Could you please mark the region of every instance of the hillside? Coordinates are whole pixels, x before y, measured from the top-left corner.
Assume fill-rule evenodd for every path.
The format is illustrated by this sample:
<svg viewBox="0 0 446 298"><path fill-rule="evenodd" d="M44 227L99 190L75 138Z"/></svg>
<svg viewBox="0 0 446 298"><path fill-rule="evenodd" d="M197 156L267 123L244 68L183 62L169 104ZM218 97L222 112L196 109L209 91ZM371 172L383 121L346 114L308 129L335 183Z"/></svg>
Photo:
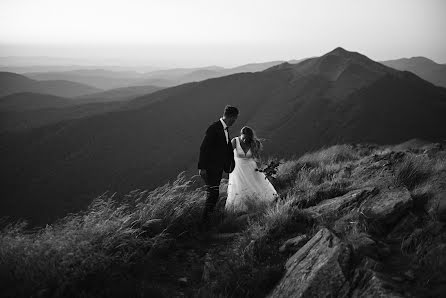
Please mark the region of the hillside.
<svg viewBox="0 0 446 298"><path fill-rule="evenodd" d="M106 102L113 101L128 100L158 91L162 89L161 87L149 85L145 85L141 86L137 86L125 87L107 90L102 92L85 95L80 97L76 98L77 102L81 103L92 102Z"/></svg>
<svg viewBox="0 0 446 298"><path fill-rule="evenodd" d="M96 88L105 90L110 89L120 88L124 86L134 85L136 81L140 78L140 73L133 71L116 71L100 69L78 69L78 70L46 72L35 72L25 73L25 75L33 79L42 81L43 80L66 80L93 86Z"/></svg>
<svg viewBox="0 0 446 298"><path fill-rule="evenodd" d="M412 72L422 78L438 86L446 87L446 65L437 63L427 58L423 57L414 57L410 58L405 58L393 60L384 61L380 62L385 65L399 70L408 71Z"/></svg>
<svg viewBox="0 0 446 298"><path fill-rule="evenodd" d="M81 104L77 103L74 104L55 106L53 102L46 107L41 107L34 109L0 109L0 133L10 133L30 130L41 127L54 124L63 121L74 119L78 119L108 112L119 110L124 105L119 101L110 102L86 103ZM41 95L43 96L47 99L47 95ZM16 104L11 105L16 106Z"/></svg>
<svg viewBox="0 0 446 298"><path fill-rule="evenodd" d="M78 83L64 80L51 80L37 81L22 75L8 72L0 72L0 97L15 93L26 92L40 93L63 97L74 97L101 91L100 89L92 87L88 85Z"/></svg>
<svg viewBox="0 0 446 298"><path fill-rule="evenodd" d="M132 71L116 71L101 69L82 69L66 71L32 72L24 74L32 79L41 80L59 80L61 79L76 82L93 86L97 88L106 89L119 89L131 86L150 85L162 87L169 87L191 82L195 82L237 73L262 71L272 66L282 63L284 61L273 61L262 63L253 63L230 68L214 66L194 68L175 68L159 70L153 70L148 72L140 73ZM300 60L293 60L292 63L296 63Z"/></svg>
<svg viewBox="0 0 446 298"><path fill-rule="evenodd" d="M57 124L18 134L1 134L0 178L8 187L1 188L1 196L9 199L0 202L2 212L13 217L23 216L37 223L46 223L64 214L85 208L92 199L106 189L123 193L135 188L150 189L166 182L181 171L188 170L187 174L195 174L199 147L206 127L220 115L224 106L229 103L238 106L241 112L238 120L230 132L233 137L243 125L251 125L264 140L265 154L286 157L338 143L353 142L396 143L417 137L432 141L445 140L446 89L435 86L408 72L400 72L373 61L362 55L339 48L318 58L309 59L297 64L285 63L258 73L242 73L164 89L128 102L117 111ZM32 210L44 210L37 214Z"/></svg>
<svg viewBox="0 0 446 298"><path fill-rule="evenodd" d="M380 146L373 144L338 145L305 154L296 159L281 159L276 175L269 178L281 196L270 206L252 203L247 213L225 214L226 180L222 182L220 199L209 232L202 232L200 216L205 200L205 192L201 181L188 181L181 173L177 180L151 191L136 189L121 196L107 192L95 199L87 209L39 230L28 231L23 223L6 226L0 232L0 291L1 296L30 296L37 292L40 297L68 296L99 297L331 297L443 297L446 293L446 200L446 153L444 145L427 143L421 140L411 140L396 146Z"/></svg>
<svg viewBox="0 0 446 298"><path fill-rule="evenodd" d="M19 92L21 93L16 93L2 97L0 97L0 112L9 111L13 111L17 112L30 110L34 110L46 108L56 108L65 107L76 104L76 102L70 99L51 95L46 94L42 94L27 92Z"/></svg>

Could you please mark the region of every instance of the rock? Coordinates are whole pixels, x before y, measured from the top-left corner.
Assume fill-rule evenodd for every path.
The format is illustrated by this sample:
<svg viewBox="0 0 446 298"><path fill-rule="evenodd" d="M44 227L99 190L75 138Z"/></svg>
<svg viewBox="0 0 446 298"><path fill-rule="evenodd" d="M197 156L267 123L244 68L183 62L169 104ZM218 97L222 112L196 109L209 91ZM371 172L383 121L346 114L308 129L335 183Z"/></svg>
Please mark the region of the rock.
<svg viewBox="0 0 446 298"><path fill-rule="evenodd" d="M283 253L291 251L293 252L297 251L300 247L304 245L308 239L307 235L303 234L305 235L300 235L293 238L289 239L283 243L283 245L279 248L279 252Z"/></svg>
<svg viewBox="0 0 446 298"><path fill-rule="evenodd" d="M409 212L409 213L401 218L397 224L396 224L388 235L389 238L396 239L401 239L412 232L415 228L415 225L418 219L418 217L412 213Z"/></svg>
<svg viewBox="0 0 446 298"><path fill-rule="evenodd" d="M382 192L371 199L366 200L360 207L360 211L363 215L369 226L369 231L378 234L383 234L399 220L404 213L406 213L408 209L412 207L412 199L410 193L404 186L400 188L390 189Z"/></svg>
<svg viewBox="0 0 446 298"><path fill-rule="evenodd" d="M443 192L440 196L440 200L439 200L436 214L439 221L446 222L446 192Z"/></svg>
<svg viewBox="0 0 446 298"><path fill-rule="evenodd" d="M413 281L415 279L415 275L413 270L411 269L410 269L405 272L404 273L405 278L411 281Z"/></svg>
<svg viewBox="0 0 446 298"><path fill-rule="evenodd" d="M351 293L350 297L354 298L371 297L404 297L407 295L402 295L398 293L395 287L390 283L385 280L382 275L380 275L371 268L370 264L375 264L376 262L372 261L366 257L355 271L353 277L352 284ZM376 265L372 266L376 268Z"/></svg>
<svg viewBox="0 0 446 298"><path fill-rule="evenodd" d="M237 237L241 235L241 233L214 233L216 234L211 234L210 237L211 239L219 241L223 241L230 240Z"/></svg>
<svg viewBox="0 0 446 298"><path fill-rule="evenodd" d="M145 223L141 227L144 232L145 233L149 236L152 237L159 234L164 230L163 223L162 219L153 219L149 220Z"/></svg>
<svg viewBox="0 0 446 298"><path fill-rule="evenodd" d="M353 234L349 235L349 242L351 243L353 250L354 254L360 258L367 256L373 258L377 258L379 254L376 241L371 238L368 234L364 233L361 233L357 234Z"/></svg>
<svg viewBox="0 0 446 298"><path fill-rule="evenodd" d="M400 294L393 290L391 285L380 277L377 273L371 270L366 270L368 271L363 272L360 278L360 286L352 291L351 298L374 297L380 297L384 298L391 297L407 297Z"/></svg>
<svg viewBox="0 0 446 298"><path fill-rule="evenodd" d="M343 289L348 289L348 278L347 274L350 258L350 250L348 246L327 229L323 228L286 262L286 273L269 297L345 297L347 293Z"/></svg>
<svg viewBox="0 0 446 298"><path fill-rule="evenodd" d="M179 282L181 286L187 286L188 282L188 281L187 277L181 277L183 278L179 278L178 281Z"/></svg>
<svg viewBox="0 0 446 298"><path fill-rule="evenodd" d="M215 272L216 271L214 266L212 262L212 258L209 253L207 253L204 258L204 262L203 269L202 278L203 282L207 282L211 280L211 277Z"/></svg>
<svg viewBox="0 0 446 298"><path fill-rule="evenodd" d="M380 191L374 187L367 187L369 188L358 189L351 191L344 195L323 201L323 202L313 207L308 208L309 211L320 215L337 214L346 208L351 206L358 205L365 200L365 199L376 195Z"/></svg>

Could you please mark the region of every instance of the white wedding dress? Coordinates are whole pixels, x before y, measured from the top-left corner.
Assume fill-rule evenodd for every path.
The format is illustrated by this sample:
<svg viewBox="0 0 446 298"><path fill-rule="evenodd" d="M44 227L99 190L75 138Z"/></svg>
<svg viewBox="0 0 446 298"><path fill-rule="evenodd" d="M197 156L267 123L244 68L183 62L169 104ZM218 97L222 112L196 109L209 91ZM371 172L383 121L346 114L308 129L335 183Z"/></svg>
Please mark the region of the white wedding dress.
<svg viewBox="0 0 446 298"><path fill-rule="evenodd" d="M273 186L266 177L263 172L256 171L257 165L250 148L246 154L245 153L241 146L239 137L236 137L236 147L234 151L235 167L232 173L229 174L228 188L227 193L227 198L225 206L226 211L233 212L248 211L248 207L253 206L253 207L257 204L270 203L277 197L277 193Z"/></svg>

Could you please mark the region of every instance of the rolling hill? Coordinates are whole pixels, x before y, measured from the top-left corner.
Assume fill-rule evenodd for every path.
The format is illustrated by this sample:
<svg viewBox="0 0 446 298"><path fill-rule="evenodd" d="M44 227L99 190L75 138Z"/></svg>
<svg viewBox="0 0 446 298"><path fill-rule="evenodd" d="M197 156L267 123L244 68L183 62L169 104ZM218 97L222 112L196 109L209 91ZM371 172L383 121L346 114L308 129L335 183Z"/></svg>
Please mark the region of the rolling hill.
<svg viewBox="0 0 446 298"><path fill-rule="evenodd" d="M162 89L162 87L155 86L149 85L144 85L142 86L135 86L112 89L101 92L90 94L76 98L76 101L80 103L93 102L104 102L115 101L128 100L158 91Z"/></svg>
<svg viewBox="0 0 446 298"><path fill-rule="evenodd" d="M207 125L219 117L225 104L237 105L242 113L230 133L234 137L242 125L251 125L264 140L265 154L285 157L299 154L332 144L354 142L399 143L416 137L432 141L443 141L446 137L446 89L435 86L411 73L398 71L371 60L363 55L338 48L320 57L309 59L297 64L283 63L261 72L236 74L168 88L130 101L118 110L80 119L63 122L22 133L5 133L0 136L1 178L5 185L1 190L1 209L3 214L31 219L34 223L41 224L86 206L93 197L107 190L125 192L134 189L151 189L173 178L181 171L188 170L195 175L199 146Z"/></svg>
<svg viewBox="0 0 446 298"><path fill-rule="evenodd" d="M410 58L404 58L395 60L383 61L381 63L387 66L400 70L410 71L424 79L434 84L439 86L446 87L446 65L437 63L427 58L423 57L414 57Z"/></svg>
<svg viewBox="0 0 446 298"><path fill-rule="evenodd" d="M164 87L170 87L190 82L202 81L202 80L224 76L237 73L262 71L270 67L285 62L283 61L273 61L262 63L252 63L231 68L227 68L216 66L193 68L175 68L159 70L154 70L149 72L141 73L133 71L117 71L102 69L82 69L66 71L32 72L24 74L32 79L41 80L58 80L62 79L89 85L103 89L120 89L132 86L150 85ZM301 60L293 60L289 62L296 63Z"/></svg>
<svg viewBox="0 0 446 298"><path fill-rule="evenodd" d="M34 93L28 92L21 92L8 95L0 98L0 112L9 111L13 111L18 112L31 110L35 110L47 108L55 108L66 107L75 104L75 101L71 99L45 94Z"/></svg>
<svg viewBox="0 0 446 298"><path fill-rule="evenodd" d="M37 81L22 75L8 72L0 72L0 97L1 97L15 93L24 92L29 92L46 94L63 97L74 97L102 91L101 89L95 88L88 85L78 83L64 80L51 80Z"/></svg>
<svg viewBox="0 0 446 298"><path fill-rule="evenodd" d="M78 70L47 72L35 72L27 73L24 75L36 80L65 80L93 86L96 88L105 90L119 88L126 86L134 85L140 78L141 74L134 71L115 71L100 69L78 69Z"/></svg>

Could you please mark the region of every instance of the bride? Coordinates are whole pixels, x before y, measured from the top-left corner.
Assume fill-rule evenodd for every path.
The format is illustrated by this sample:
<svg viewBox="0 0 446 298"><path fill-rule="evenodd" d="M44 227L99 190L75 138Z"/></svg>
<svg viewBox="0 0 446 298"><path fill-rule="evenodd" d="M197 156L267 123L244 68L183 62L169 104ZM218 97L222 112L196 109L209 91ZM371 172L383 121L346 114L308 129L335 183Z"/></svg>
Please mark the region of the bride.
<svg viewBox="0 0 446 298"><path fill-rule="evenodd" d="M247 211L250 204L268 203L274 201L277 195L276 191L272 185L262 172L257 171L257 160L262 147L261 143L256 137L254 131L249 127L246 126L241 129L241 135L232 139L232 144L234 153L235 167L233 171L229 175L228 190L228 194L225 207L226 211L232 212Z"/></svg>

